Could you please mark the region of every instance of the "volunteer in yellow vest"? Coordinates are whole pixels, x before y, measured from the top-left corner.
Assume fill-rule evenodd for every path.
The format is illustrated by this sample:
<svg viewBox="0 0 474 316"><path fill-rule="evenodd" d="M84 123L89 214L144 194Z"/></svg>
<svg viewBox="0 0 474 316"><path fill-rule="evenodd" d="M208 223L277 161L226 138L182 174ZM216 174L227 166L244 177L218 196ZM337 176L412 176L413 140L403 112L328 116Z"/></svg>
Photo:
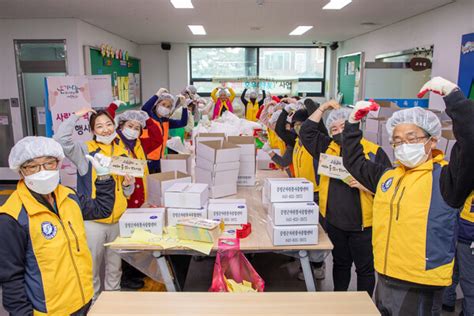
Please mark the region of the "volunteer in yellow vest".
<svg viewBox="0 0 474 316"><path fill-rule="evenodd" d="M115 187L114 179L108 173L108 169L94 161L98 166L97 173L101 175L95 181L97 195L93 200L90 196L78 194L73 190L59 184L59 170L64 154L60 144L50 138L42 137L26 137L15 144L10 153L9 165L12 170L19 172L21 178L14 192L0 209L0 285L3 290L3 307L12 315L86 315L93 296L92 271L92 259L87 243L83 221L109 217L114 203Z"/></svg>
<svg viewBox="0 0 474 316"><path fill-rule="evenodd" d="M333 275L335 291L347 291L351 277L351 269L353 262L356 266L357 282L357 291L367 291L371 296L375 285L375 279L371 241L372 235L372 194L354 180L348 183L341 180L321 175L319 183L319 206L321 215L325 218L326 231L334 246L332 253L333 257ZM301 127L300 138L304 146L314 159L319 160L320 154L326 154L340 157L344 143L342 139L342 132L344 128L344 123L350 113L350 109L342 109L336 101L329 101L320 106ZM389 159L383 150L378 146L362 138L360 142L364 149L365 157L379 164L387 167L391 166ZM321 133L319 126L323 113L330 109L334 109L328 114L325 124L330 136Z"/></svg>
<svg viewBox="0 0 474 316"><path fill-rule="evenodd" d="M258 94L256 91L251 91L249 94L249 100L246 99L245 96L248 89L246 88L242 91L241 97L241 101L245 108L245 117L247 120L256 122L257 120L257 114L261 106L263 106L265 98L266 98L266 94L265 90L262 90L262 96L261 100L257 100Z"/></svg>
<svg viewBox="0 0 474 316"><path fill-rule="evenodd" d="M457 141L452 149L449 165L444 159L443 153L435 148L438 140L441 136L441 124L437 116L432 112L418 107L398 111L387 121L386 125L397 163L396 168L387 168L369 161L364 153L364 149L361 145L362 133L359 129L359 121L368 108L366 101L358 102L344 130L343 158L345 167L363 185L374 192L373 241L375 268L379 276L375 297L376 305L384 315L440 315L441 303L441 295L444 287L451 285L456 239L456 229L459 212L473 188L474 166L473 162L474 152L474 106L472 101L467 100L456 85L437 76L425 84L419 97L427 91L435 91L445 97L446 113L451 117L454 135Z"/></svg>
<svg viewBox="0 0 474 316"><path fill-rule="evenodd" d="M212 120L219 118L225 111L234 112L233 106L232 104L235 97L235 92L231 87L227 87L221 86L222 87L217 87L212 90L211 94L211 98L214 103L214 108L212 114Z"/></svg>
<svg viewBox="0 0 474 316"><path fill-rule="evenodd" d="M54 137L61 145L67 158L73 162L77 168L77 189L79 193L95 198L97 194L95 184L97 175L89 160L85 158L86 154L110 163L111 156L123 156L128 157L128 152L120 144L121 140L117 135L114 121L108 112L104 110L95 111L89 108L78 111L60 125ZM99 270L105 258L105 271L104 286L105 290L120 290L121 260L120 256L110 249L105 247L104 244L112 241L119 236L119 227L118 222L127 207L127 199L134 192L134 178L129 176L120 176L112 175L116 183L114 205L111 215L104 219L96 221L86 221L85 225L89 248L92 252L94 280L94 299L96 299L100 291L100 281ZM93 134L93 139L86 142L74 141L73 136L75 124L79 118L89 113L92 112L89 125Z"/></svg>

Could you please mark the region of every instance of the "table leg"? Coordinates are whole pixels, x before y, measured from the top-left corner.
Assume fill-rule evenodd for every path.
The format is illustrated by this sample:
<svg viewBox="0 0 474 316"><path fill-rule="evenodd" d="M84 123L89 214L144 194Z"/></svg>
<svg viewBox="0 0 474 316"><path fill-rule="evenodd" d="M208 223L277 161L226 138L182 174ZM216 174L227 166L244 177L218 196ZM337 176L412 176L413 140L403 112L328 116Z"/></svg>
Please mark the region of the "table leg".
<svg viewBox="0 0 474 316"><path fill-rule="evenodd" d="M305 281L307 289L308 292L312 292L316 291L316 287L311 267L308 255L308 253L306 250L302 250L298 252L300 259L300 261Z"/></svg>
<svg viewBox="0 0 474 316"><path fill-rule="evenodd" d="M174 283L173 277L170 270L167 262L165 256L162 255L160 251L156 251L152 253L157 260L158 266L162 275L166 288L168 292L176 292L176 287Z"/></svg>

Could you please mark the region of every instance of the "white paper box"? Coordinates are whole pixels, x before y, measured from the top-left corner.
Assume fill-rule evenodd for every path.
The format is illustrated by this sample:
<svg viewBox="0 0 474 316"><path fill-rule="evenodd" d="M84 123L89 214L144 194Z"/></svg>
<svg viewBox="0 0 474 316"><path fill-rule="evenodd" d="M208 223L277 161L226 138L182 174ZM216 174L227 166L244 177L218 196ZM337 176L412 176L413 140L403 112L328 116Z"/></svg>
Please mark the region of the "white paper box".
<svg viewBox="0 0 474 316"><path fill-rule="evenodd" d="M254 164L256 160L256 156L254 155L240 155L240 160L241 164L243 162L254 162Z"/></svg>
<svg viewBox="0 0 474 316"><path fill-rule="evenodd" d="M205 159L200 156L196 156L196 167L207 170L212 171L222 171L239 169L240 165L239 161L228 162L222 163L214 163Z"/></svg>
<svg viewBox="0 0 474 316"><path fill-rule="evenodd" d="M217 171L213 172L213 171L206 170L196 167L195 170L195 176L196 182L206 183L212 186L224 185L232 183L237 183L238 177L239 169L230 170L222 171Z"/></svg>
<svg viewBox="0 0 474 316"><path fill-rule="evenodd" d="M147 176L147 187L148 193L147 202L151 204L158 205L163 205L163 196L165 191L175 183L191 183L192 179L190 175L177 171L172 171L170 172L166 172L153 174Z"/></svg>
<svg viewBox="0 0 474 316"><path fill-rule="evenodd" d="M164 158L162 158L160 163L161 165L161 172L175 171L179 171L187 174L191 174L192 168L192 158L190 154L169 154Z"/></svg>
<svg viewBox="0 0 474 316"><path fill-rule="evenodd" d="M272 219L268 219L267 225L267 231L274 246L279 246L302 245L313 245L318 244L318 225L309 225L287 226L274 226L271 220Z"/></svg>
<svg viewBox="0 0 474 316"><path fill-rule="evenodd" d="M242 161L240 162L239 175L254 175L256 171L256 164L255 160L253 161L248 161L250 162L244 161L246 162Z"/></svg>
<svg viewBox="0 0 474 316"><path fill-rule="evenodd" d="M161 236L163 232L164 221L165 217L165 208L138 208L136 209L128 209L124 212L119 221L120 237L131 237L135 229L140 228L144 230L148 231L154 234Z"/></svg>
<svg viewBox="0 0 474 316"><path fill-rule="evenodd" d="M255 186L256 184L256 178L255 174L251 175L240 175L238 176L237 185L240 186Z"/></svg>
<svg viewBox="0 0 474 316"><path fill-rule="evenodd" d="M225 141L221 143L217 141L209 141L207 142L201 142L197 144L197 155L205 159L214 163L223 163L228 162L239 161L240 153L240 147L237 146L231 143L225 142Z"/></svg>
<svg viewBox="0 0 474 316"><path fill-rule="evenodd" d="M172 186L165 191L164 196L164 204L166 207L179 208L192 208L199 209L205 206L208 200L209 193L208 190L208 184L198 183L177 183Z"/></svg>
<svg viewBox="0 0 474 316"><path fill-rule="evenodd" d="M208 207L208 219L220 221L223 220L226 225L239 225L248 223L248 213L245 199L210 199Z"/></svg>
<svg viewBox="0 0 474 316"><path fill-rule="evenodd" d="M223 197L230 196L237 194L237 183L235 182L236 183L224 184L226 185L211 186L210 189L210 197L216 199L214 198L219 198Z"/></svg>
<svg viewBox="0 0 474 316"><path fill-rule="evenodd" d="M202 207L201 209L175 208L167 208L166 213L167 211L167 226L175 226L178 220L178 219L191 217L207 219L207 207Z"/></svg>
<svg viewBox="0 0 474 316"><path fill-rule="evenodd" d="M269 214L275 226L286 225L317 225L319 221L319 208L317 204L313 202L304 202L300 203L273 203L272 205L271 212Z"/></svg>
<svg viewBox="0 0 474 316"><path fill-rule="evenodd" d="M225 134L223 133L200 133L194 138L195 142L197 148L197 143L204 141L216 141L223 142L225 139Z"/></svg>
<svg viewBox="0 0 474 316"><path fill-rule="evenodd" d="M241 156L246 155L254 156L254 158L256 153L255 150L255 141L254 137L250 136L229 136L228 138L228 142L235 144L241 148Z"/></svg>
<svg viewBox="0 0 474 316"><path fill-rule="evenodd" d="M271 202L312 202L314 198L313 185L311 182L303 178L266 178L264 186L264 191L267 196L267 199Z"/></svg>

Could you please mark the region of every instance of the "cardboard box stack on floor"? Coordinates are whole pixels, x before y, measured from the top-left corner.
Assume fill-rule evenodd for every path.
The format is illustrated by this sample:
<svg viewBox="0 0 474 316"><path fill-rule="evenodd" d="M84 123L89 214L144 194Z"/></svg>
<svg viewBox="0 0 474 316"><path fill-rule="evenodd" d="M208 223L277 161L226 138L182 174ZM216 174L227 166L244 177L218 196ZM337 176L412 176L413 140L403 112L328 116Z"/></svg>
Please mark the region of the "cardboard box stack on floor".
<svg viewBox="0 0 474 316"><path fill-rule="evenodd" d="M312 245L318 243L318 231L319 209L313 200L313 184L309 181L303 178L295 178L291 179L285 178L265 179L262 195L262 200L268 214L267 230L274 245L276 246L299 245Z"/></svg>
<svg viewBox="0 0 474 316"><path fill-rule="evenodd" d="M240 165L237 186L255 186L256 180L256 152L255 141L254 137L250 136L228 136L228 142L232 143L240 147Z"/></svg>
<svg viewBox="0 0 474 316"><path fill-rule="evenodd" d="M201 183L176 183L164 192L164 204L167 209L167 226L175 226L179 220L186 218L194 218L207 219L208 189L208 185Z"/></svg>
<svg viewBox="0 0 474 316"><path fill-rule="evenodd" d="M218 198L233 195L237 193L237 182L239 173L240 161L240 147L225 141L209 141L205 142L201 141L197 145L196 163L195 172L195 181L201 183L205 183L209 185L209 195L213 198Z"/></svg>

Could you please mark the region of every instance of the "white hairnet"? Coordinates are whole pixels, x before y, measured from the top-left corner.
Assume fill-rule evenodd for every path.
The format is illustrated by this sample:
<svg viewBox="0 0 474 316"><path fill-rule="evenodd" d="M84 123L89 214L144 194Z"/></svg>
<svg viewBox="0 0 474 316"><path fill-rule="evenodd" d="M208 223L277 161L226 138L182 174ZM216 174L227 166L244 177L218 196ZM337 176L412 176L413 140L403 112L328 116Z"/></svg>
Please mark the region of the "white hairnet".
<svg viewBox="0 0 474 316"><path fill-rule="evenodd" d="M186 92L188 92L190 94L196 94L197 92L197 88L193 85L188 85L186 88Z"/></svg>
<svg viewBox="0 0 474 316"><path fill-rule="evenodd" d="M218 90L218 95L221 96L219 95L225 94L226 96L230 96L230 92L226 89L219 88L221 89Z"/></svg>
<svg viewBox="0 0 474 316"><path fill-rule="evenodd" d="M157 101L157 103L159 103L166 100L169 100L174 107L175 103L175 97L172 95L168 93L162 93L159 97Z"/></svg>
<svg viewBox="0 0 474 316"><path fill-rule="evenodd" d="M29 136L22 139L14 145L10 152L9 159L9 165L10 169L14 170L18 170L24 163L32 159L43 157L49 157L47 156L55 157L60 160L64 159L64 153L62 148L60 144L51 138L39 136Z"/></svg>
<svg viewBox="0 0 474 316"><path fill-rule="evenodd" d="M115 117L115 121L117 126L122 122L130 121L134 120L139 122L142 128L146 128L146 121L149 117L147 113L143 111L139 110L128 110L124 112L119 114Z"/></svg>
<svg viewBox="0 0 474 316"><path fill-rule="evenodd" d="M351 113L351 109L345 108L339 108L341 109L331 110L325 122L325 125L328 131L329 131L332 125L336 122L341 120L346 121L349 117Z"/></svg>
<svg viewBox="0 0 474 316"><path fill-rule="evenodd" d="M442 128L441 123L438 117L432 112L428 110L418 107L401 110L393 113L386 123L386 126L390 139L393 135L393 131L397 125L402 124L414 124L422 129L432 136L438 139L441 137L441 132Z"/></svg>
<svg viewBox="0 0 474 316"><path fill-rule="evenodd" d="M255 91L251 91L249 94L249 98L257 98L258 96L257 92Z"/></svg>

